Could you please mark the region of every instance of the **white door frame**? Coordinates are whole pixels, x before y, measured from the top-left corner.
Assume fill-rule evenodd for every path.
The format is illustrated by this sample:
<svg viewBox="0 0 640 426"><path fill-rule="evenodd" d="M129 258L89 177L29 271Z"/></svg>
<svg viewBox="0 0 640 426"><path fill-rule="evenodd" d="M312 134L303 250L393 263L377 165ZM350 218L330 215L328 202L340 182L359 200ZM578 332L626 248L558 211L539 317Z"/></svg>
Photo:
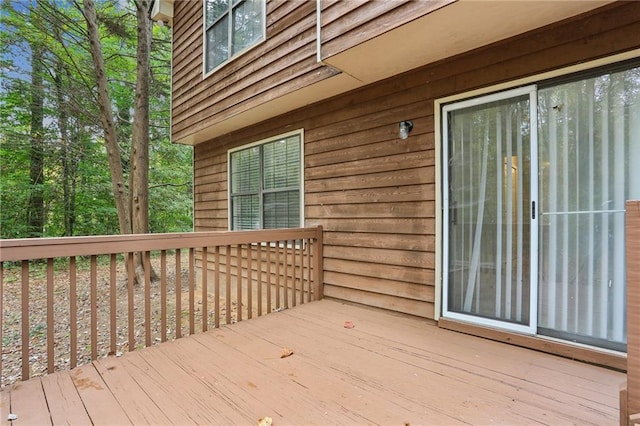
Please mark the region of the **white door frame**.
<svg viewBox="0 0 640 426"><path fill-rule="evenodd" d="M442 150L440 159L441 169L436 171L442 180L438 186L441 191L441 204L438 208L441 213L441 223L438 228L441 232L442 249L437 264L441 267L440 274L442 281L441 303L443 316L453 319L516 332L536 335L537 329L538 293L538 215L536 210L538 205L537 116L537 88L534 84L518 88L444 105L438 125L442 132L438 145ZM532 205L532 211L529 220L530 225L529 240L529 324L521 324L476 316L471 314L449 311L448 306L448 274L445 267L448 263L448 255L449 245L447 227L449 220L448 166L448 151L441 145L449 139L448 128L446 124L447 114L452 111L516 97L528 95L529 99L530 127L530 201Z"/></svg>

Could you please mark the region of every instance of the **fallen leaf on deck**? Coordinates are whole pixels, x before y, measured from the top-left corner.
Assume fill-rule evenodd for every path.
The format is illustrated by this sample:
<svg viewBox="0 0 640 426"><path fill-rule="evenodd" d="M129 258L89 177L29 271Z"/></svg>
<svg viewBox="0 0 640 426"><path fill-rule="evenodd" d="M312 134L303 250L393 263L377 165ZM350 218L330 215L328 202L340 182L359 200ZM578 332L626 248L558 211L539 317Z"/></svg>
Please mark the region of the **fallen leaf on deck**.
<svg viewBox="0 0 640 426"><path fill-rule="evenodd" d="M355 325L350 321L346 321L344 324L344 328L351 329L355 327Z"/></svg>
<svg viewBox="0 0 640 426"><path fill-rule="evenodd" d="M291 350L287 348L283 348L281 352L280 358L285 358L290 356L293 355L294 352Z"/></svg>
<svg viewBox="0 0 640 426"><path fill-rule="evenodd" d="M267 416L264 417L258 420L258 426L271 426L273 422L272 418Z"/></svg>

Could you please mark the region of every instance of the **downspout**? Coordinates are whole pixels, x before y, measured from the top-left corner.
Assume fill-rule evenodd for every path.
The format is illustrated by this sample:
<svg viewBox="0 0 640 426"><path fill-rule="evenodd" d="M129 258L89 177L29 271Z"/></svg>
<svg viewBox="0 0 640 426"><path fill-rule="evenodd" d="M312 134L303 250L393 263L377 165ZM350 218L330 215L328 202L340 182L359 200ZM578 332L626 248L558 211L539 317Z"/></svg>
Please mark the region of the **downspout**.
<svg viewBox="0 0 640 426"><path fill-rule="evenodd" d="M321 0L316 0L316 56L317 62L322 63L321 42Z"/></svg>
<svg viewBox="0 0 640 426"><path fill-rule="evenodd" d="M317 63L319 63L326 67L330 68L338 72L338 73L348 75L356 80L361 81L361 80L339 68L323 61L322 54L321 29L321 0L316 0L316 57Z"/></svg>

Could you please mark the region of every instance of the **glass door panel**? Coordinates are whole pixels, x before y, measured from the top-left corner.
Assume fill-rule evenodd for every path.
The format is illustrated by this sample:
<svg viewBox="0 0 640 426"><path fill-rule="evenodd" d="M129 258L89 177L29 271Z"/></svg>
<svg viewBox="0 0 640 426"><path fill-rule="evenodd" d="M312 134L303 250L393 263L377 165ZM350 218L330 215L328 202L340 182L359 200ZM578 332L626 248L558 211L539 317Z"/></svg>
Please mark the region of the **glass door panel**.
<svg viewBox="0 0 640 426"><path fill-rule="evenodd" d="M625 201L640 196L640 67L540 89L538 97L539 143L539 173L541 220L539 230L539 333L556 337L625 351L626 333L624 217Z"/></svg>
<svg viewBox="0 0 640 426"><path fill-rule="evenodd" d="M446 272L444 279L444 314L450 318L472 316L475 322L490 324L495 321L507 328L523 328L531 333L535 322L531 314L532 300L530 242L532 234L531 207L531 137L536 128L531 126L532 88L527 88L460 103L445 107L445 136L447 144L445 180L444 219L446 240L444 253Z"/></svg>

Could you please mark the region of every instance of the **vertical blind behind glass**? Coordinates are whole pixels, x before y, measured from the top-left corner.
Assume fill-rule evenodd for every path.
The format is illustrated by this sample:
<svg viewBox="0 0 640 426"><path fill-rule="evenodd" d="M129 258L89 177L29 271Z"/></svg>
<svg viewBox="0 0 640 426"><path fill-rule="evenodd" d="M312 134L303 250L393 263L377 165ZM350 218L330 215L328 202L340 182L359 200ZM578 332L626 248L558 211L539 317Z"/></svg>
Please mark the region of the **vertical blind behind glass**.
<svg viewBox="0 0 640 426"><path fill-rule="evenodd" d="M597 344L596 340L626 343L625 309L624 212L626 199L640 199L640 68L628 70L553 86L539 91L539 173L541 210L539 268L540 291L539 326L551 335Z"/></svg>
<svg viewBox="0 0 640 426"><path fill-rule="evenodd" d="M529 212L529 106L528 95L449 112L449 213L448 236L449 245L448 268L448 309L453 312L466 313L492 319L497 319L526 325L529 321L529 258L528 254Z"/></svg>

